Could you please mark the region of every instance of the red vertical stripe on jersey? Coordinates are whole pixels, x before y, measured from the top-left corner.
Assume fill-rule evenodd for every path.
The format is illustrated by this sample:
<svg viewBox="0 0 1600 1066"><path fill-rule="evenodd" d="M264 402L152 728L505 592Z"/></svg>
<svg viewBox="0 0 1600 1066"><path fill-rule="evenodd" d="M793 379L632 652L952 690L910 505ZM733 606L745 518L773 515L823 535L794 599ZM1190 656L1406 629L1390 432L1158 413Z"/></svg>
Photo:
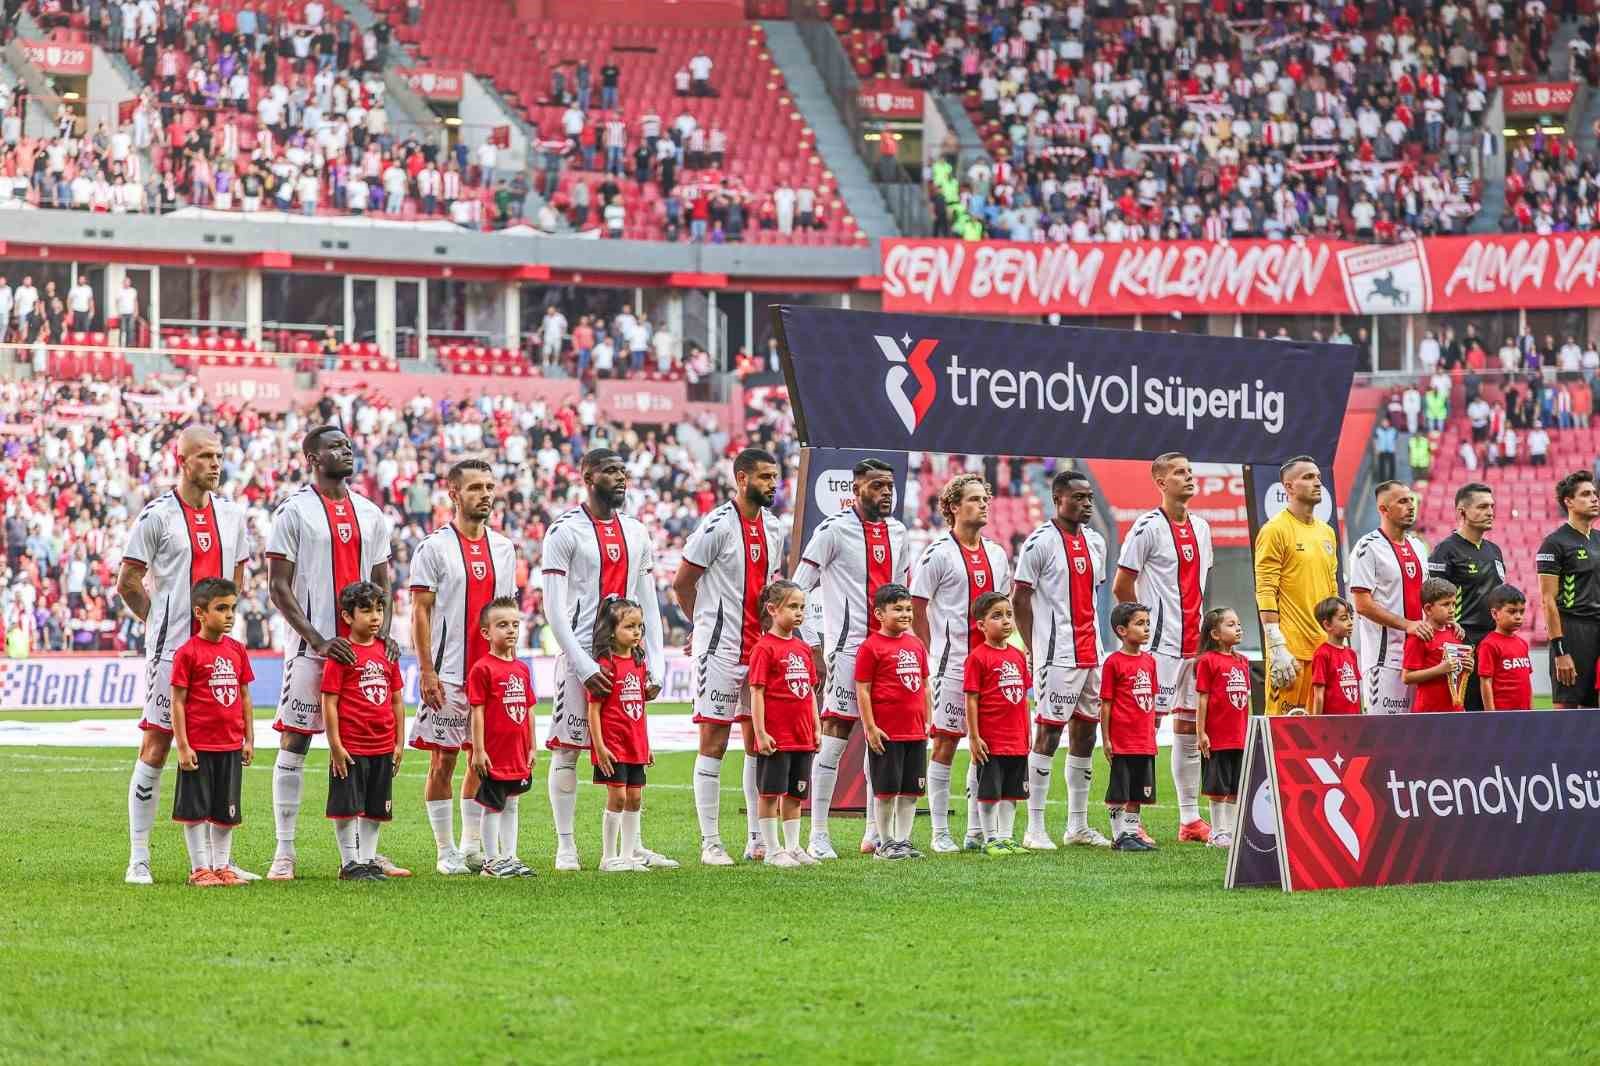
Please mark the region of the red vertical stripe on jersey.
<svg viewBox="0 0 1600 1066"><path fill-rule="evenodd" d="M1424 568L1409 540L1403 537L1399 543L1388 541L1386 534L1384 540L1389 542L1395 555L1402 585L1402 597L1403 617L1408 620L1422 620L1421 590L1424 579Z"/></svg>
<svg viewBox="0 0 1600 1066"><path fill-rule="evenodd" d="M585 506L585 513L590 518L596 536L600 565L600 597L602 601L609 596L627 597L629 593L628 584L628 551L619 520L614 514L610 520L599 520Z"/></svg>
<svg viewBox="0 0 1600 1066"><path fill-rule="evenodd" d="M740 664L748 664L750 655L762 633L758 609L759 600L767 582L769 563L766 554L769 548L766 542L764 522L759 512L754 522L740 521L743 536L744 572L740 657Z"/></svg>
<svg viewBox="0 0 1600 1066"><path fill-rule="evenodd" d="M336 603L340 592L350 584L368 579L362 568L362 543L361 530L352 499L348 496L342 500L329 499L318 491L317 495L323 505L330 532L333 591ZM337 636L349 636L349 626L337 610Z"/></svg>
<svg viewBox="0 0 1600 1066"><path fill-rule="evenodd" d="M489 652L488 640L483 636L479 620L481 612L495 597L496 575L487 534L475 541L469 539L455 528L458 545L461 552L466 581L464 600L464 623L462 632L466 634L462 678Z"/></svg>
<svg viewBox="0 0 1600 1066"><path fill-rule="evenodd" d="M876 592L880 586L891 583L893 579L892 548L886 524L882 522L870 523L862 519L865 544L866 575L866 589L868 612L872 610ZM869 619L868 630L872 628Z"/></svg>
<svg viewBox="0 0 1600 1066"><path fill-rule="evenodd" d="M206 506L200 509L193 509L184 504L181 497L173 493L184 517L191 551L189 586L191 590L202 579L222 577L222 552L220 531L217 527L214 507L208 494ZM200 631L191 609L190 635L194 636Z"/></svg>
<svg viewBox="0 0 1600 1066"><path fill-rule="evenodd" d="M1057 523L1068 570L1068 596L1071 615L1070 619L1075 663L1079 668L1091 668L1098 665L1093 559L1083 533L1070 534Z"/></svg>
<svg viewBox="0 0 1600 1066"><path fill-rule="evenodd" d="M1200 548L1191 523L1173 523L1163 510L1162 515L1167 520L1176 558L1182 619L1181 658L1193 658L1198 654L1203 598L1201 587L1201 571Z"/></svg>
<svg viewBox="0 0 1600 1066"><path fill-rule="evenodd" d="M969 649L978 647L984 640L976 619L972 617L971 607L982 594L996 590L993 571L986 548L981 540L978 549L974 551L955 541L962 558L968 580L968 592L967 605L969 621Z"/></svg>

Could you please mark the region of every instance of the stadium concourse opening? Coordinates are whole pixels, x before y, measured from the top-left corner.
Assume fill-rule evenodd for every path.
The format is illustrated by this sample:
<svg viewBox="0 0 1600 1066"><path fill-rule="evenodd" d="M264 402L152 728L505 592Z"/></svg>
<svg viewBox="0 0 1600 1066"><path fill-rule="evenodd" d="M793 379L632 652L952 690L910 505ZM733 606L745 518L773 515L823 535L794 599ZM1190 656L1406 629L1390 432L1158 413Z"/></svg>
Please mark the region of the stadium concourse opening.
<svg viewBox="0 0 1600 1066"><path fill-rule="evenodd" d="M1352 345L1137 332L780 305L771 314L804 457L813 449L851 449L882 454L895 470L906 469L906 451L1009 456L1147 460L1165 452L1181 452L1192 460L1244 463L1252 547L1265 517L1254 466L1271 466L1274 486L1277 466L1295 455L1308 455L1331 471L1359 352ZM861 730L854 730L841 763L840 797L865 796L860 767ZM797 480L795 514L809 516L810 477Z"/></svg>

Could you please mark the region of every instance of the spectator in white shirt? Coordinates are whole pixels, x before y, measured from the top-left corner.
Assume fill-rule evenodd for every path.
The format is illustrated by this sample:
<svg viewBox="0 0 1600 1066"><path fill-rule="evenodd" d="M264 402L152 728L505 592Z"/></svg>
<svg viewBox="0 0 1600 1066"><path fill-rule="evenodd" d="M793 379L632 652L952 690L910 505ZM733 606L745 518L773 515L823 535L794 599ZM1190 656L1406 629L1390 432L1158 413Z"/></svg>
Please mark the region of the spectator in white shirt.
<svg viewBox="0 0 1600 1066"><path fill-rule="evenodd" d="M1441 356L1440 346L1432 330L1427 330L1418 346L1417 356L1423 371L1431 376L1438 366Z"/></svg>
<svg viewBox="0 0 1600 1066"><path fill-rule="evenodd" d="M603 209L603 220L609 238L620 239L624 236L626 217L626 211L620 196L613 196Z"/></svg>
<svg viewBox="0 0 1600 1066"><path fill-rule="evenodd" d="M1549 435L1541 423L1536 422L1528 434L1527 445L1530 464L1534 466L1546 466L1549 444Z"/></svg>
<svg viewBox="0 0 1600 1066"><path fill-rule="evenodd" d="M95 302L93 288L89 284L86 275L80 275L74 285L69 289L67 299L67 308L71 315L71 329L78 332L88 332L92 327Z"/></svg>

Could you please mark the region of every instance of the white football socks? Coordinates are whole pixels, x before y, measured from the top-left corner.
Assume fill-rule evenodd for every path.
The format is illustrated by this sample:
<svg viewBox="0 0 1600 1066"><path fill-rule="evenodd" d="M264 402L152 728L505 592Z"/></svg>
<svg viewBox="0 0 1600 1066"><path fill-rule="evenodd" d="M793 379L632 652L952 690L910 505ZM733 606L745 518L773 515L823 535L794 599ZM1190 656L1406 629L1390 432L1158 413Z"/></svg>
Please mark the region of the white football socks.
<svg viewBox="0 0 1600 1066"><path fill-rule="evenodd" d="M1069 754L1066 759L1065 771L1068 795L1068 812L1067 831L1071 833L1086 830L1088 826L1088 808L1093 766L1093 756L1080 757Z"/></svg>
<svg viewBox="0 0 1600 1066"><path fill-rule="evenodd" d="M1210 803L1212 818L1213 832L1234 832L1237 815L1237 803L1212 799Z"/></svg>
<svg viewBox="0 0 1600 1066"><path fill-rule="evenodd" d="M978 808L979 820L978 824L985 840L991 841L1000 839L998 832L998 803L979 803Z"/></svg>
<svg viewBox="0 0 1600 1066"><path fill-rule="evenodd" d="M811 829L812 839L830 836L828 818L837 776L838 765L847 744L847 739L825 735L820 738L819 749L813 763L811 789Z"/></svg>
<svg viewBox="0 0 1600 1066"><path fill-rule="evenodd" d="M890 797L878 801L873 806L871 814L873 820L871 824L874 829L877 840L881 843L887 843L899 839L894 833L894 819L895 807L894 798Z"/></svg>
<svg viewBox="0 0 1600 1066"><path fill-rule="evenodd" d="M443 800L425 800L427 815L436 843L437 852L442 855L454 849L453 824L454 811L452 802L448 799ZM462 799L463 821L466 824L465 808L467 800Z"/></svg>
<svg viewBox="0 0 1600 1066"><path fill-rule="evenodd" d="M1123 832L1122 824L1123 808L1119 806L1108 806L1107 809L1108 820L1113 840Z"/></svg>
<svg viewBox="0 0 1600 1066"><path fill-rule="evenodd" d="M482 807L481 824L481 844L486 861L501 858L503 854L501 848L503 812L497 812Z"/></svg>
<svg viewBox="0 0 1600 1066"><path fill-rule="evenodd" d="M1187 824L1200 818L1198 803L1200 785L1201 763L1196 734L1174 733L1171 754L1171 768L1178 799L1180 824Z"/></svg>
<svg viewBox="0 0 1600 1066"><path fill-rule="evenodd" d="M274 766L272 786L276 835L276 858L294 858L297 822L301 804L304 782L303 769L307 755L279 749Z"/></svg>
<svg viewBox="0 0 1600 1066"><path fill-rule="evenodd" d="M986 836L990 827L984 820L983 805L978 799L978 768L976 762L969 763L966 780L967 804L967 836Z"/></svg>
<svg viewBox="0 0 1600 1066"><path fill-rule="evenodd" d="M747 820L747 836L752 839L759 836L759 815L758 810L759 800L756 756L752 753L746 753L742 760L742 788Z"/></svg>
<svg viewBox="0 0 1600 1066"><path fill-rule="evenodd" d="M693 791L695 807L703 846L720 843L719 821L720 811L720 778L723 759L702 755L698 755L695 760L693 774ZM753 759L747 757L744 762L753 769Z"/></svg>
<svg viewBox="0 0 1600 1066"><path fill-rule="evenodd" d="M336 840L342 865L347 865L358 861L358 831L356 818L341 818L334 821Z"/></svg>
<svg viewBox="0 0 1600 1066"><path fill-rule="evenodd" d="M641 834L641 810L624 811L621 814L622 839L621 853L624 857L633 858L642 851Z"/></svg>
<svg viewBox="0 0 1600 1066"><path fill-rule="evenodd" d="M928 767L928 798L932 830L935 835L949 832L949 806L951 787L951 766L931 760Z"/></svg>
<svg viewBox="0 0 1600 1066"><path fill-rule="evenodd" d="M558 851L575 849L574 830L576 811L576 765L579 752L571 749L558 749L552 753L547 788L555 827L558 838Z"/></svg>
<svg viewBox="0 0 1600 1066"><path fill-rule="evenodd" d="M378 848L378 842L382 823L371 819L358 818L358 861L365 863L371 863L375 861Z"/></svg>
<svg viewBox="0 0 1600 1066"><path fill-rule="evenodd" d="M1016 802L1011 800L1001 800L996 805L997 809L997 830L1001 839L1014 840L1014 826L1016 810Z"/></svg>
<svg viewBox="0 0 1600 1066"><path fill-rule="evenodd" d="M780 849L779 826L779 821L777 817L759 819L760 832L767 855L775 856Z"/></svg>
<svg viewBox="0 0 1600 1066"><path fill-rule="evenodd" d="M916 809L917 797L913 796L899 796L894 799L893 804L894 810L893 839L902 842L909 842L912 834Z"/></svg>
<svg viewBox="0 0 1600 1066"><path fill-rule="evenodd" d="M149 840L159 804L162 770L136 759L128 789L128 810L130 845L130 862L150 861Z"/></svg>
<svg viewBox="0 0 1600 1066"><path fill-rule="evenodd" d="M499 828L499 845L501 857L516 858L519 840L519 806L520 796L513 795L506 798Z"/></svg>
<svg viewBox="0 0 1600 1066"><path fill-rule="evenodd" d="M800 850L801 822L799 818L782 821L782 826L784 841L784 849L792 852Z"/></svg>
<svg viewBox="0 0 1600 1066"><path fill-rule="evenodd" d="M613 811L608 808L603 813L603 836L602 863L616 858L618 854L619 840L621 829L622 811Z"/></svg>
<svg viewBox="0 0 1600 1066"><path fill-rule="evenodd" d="M183 830L186 847L189 855L191 872L210 867L210 858L208 828L205 822L193 825L184 825Z"/></svg>
<svg viewBox="0 0 1600 1066"><path fill-rule="evenodd" d="M866 788L864 840L876 844L883 840L878 828L878 809L880 805L878 798L872 788L869 757L870 749L863 743L862 752L862 773ZM892 811L892 804L884 804L890 806Z"/></svg>
<svg viewBox="0 0 1600 1066"><path fill-rule="evenodd" d="M486 810L474 797L463 795L459 799L462 826L461 847L462 851L469 851L482 846L482 833L481 820ZM445 805L446 815L446 833L444 843L449 844L448 820L449 816L449 801L440 801Z"/></svg>
<svg viewBox="0 0 1600 1066"><path fill-rule="evenodd" d="M1047 836L1046 807L1052 772L1053 756L1030 751L1028 758L1028 790L1027 799L1028 833Z"/></svg>
<svg viewBox="0 0 1600 1066"><path fill-rule="evenodd" d="M231 851L233 832L233 827L208 825L211 860L211 867L221 869L232 865Z"/></svg>

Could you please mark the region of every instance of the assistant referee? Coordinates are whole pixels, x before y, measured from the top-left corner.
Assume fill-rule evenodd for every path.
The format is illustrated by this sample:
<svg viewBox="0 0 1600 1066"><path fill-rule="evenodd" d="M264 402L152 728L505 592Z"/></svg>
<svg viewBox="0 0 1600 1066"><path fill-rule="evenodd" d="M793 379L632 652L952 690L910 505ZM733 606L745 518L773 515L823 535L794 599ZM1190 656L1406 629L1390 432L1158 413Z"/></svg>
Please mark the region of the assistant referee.
<svg viewBox="0 0 1600 1066"><path fill-rule="evenodd" d="M1479 642L1495 628L1487 604L1489 593L1505 581L1505 566L1500 547L1486 538L1495 518L1493 493L1488 485L1475 482L1461 487L1455 495L1455 507L1458 518L1457 529L1432 549L1427 562L1428 574L1448 580L1457 587L1456 619L1476 654ZM1481 687L1470 683L1466 688L1464 710L1482 711Z"/></svg>
<svg viewBox="0 0 1600 1066"><path fill-rule="evenodd" d="M1600 513L1600 498L1592 473L1582 470L1568 474L1556 485L1556 498L1568 519L1542 541L1537 556L1541 600L1549 635L1553 703L1559 708L1597 707L1596 670L1600 654L1600 534L1592 528Z"/></svg>

